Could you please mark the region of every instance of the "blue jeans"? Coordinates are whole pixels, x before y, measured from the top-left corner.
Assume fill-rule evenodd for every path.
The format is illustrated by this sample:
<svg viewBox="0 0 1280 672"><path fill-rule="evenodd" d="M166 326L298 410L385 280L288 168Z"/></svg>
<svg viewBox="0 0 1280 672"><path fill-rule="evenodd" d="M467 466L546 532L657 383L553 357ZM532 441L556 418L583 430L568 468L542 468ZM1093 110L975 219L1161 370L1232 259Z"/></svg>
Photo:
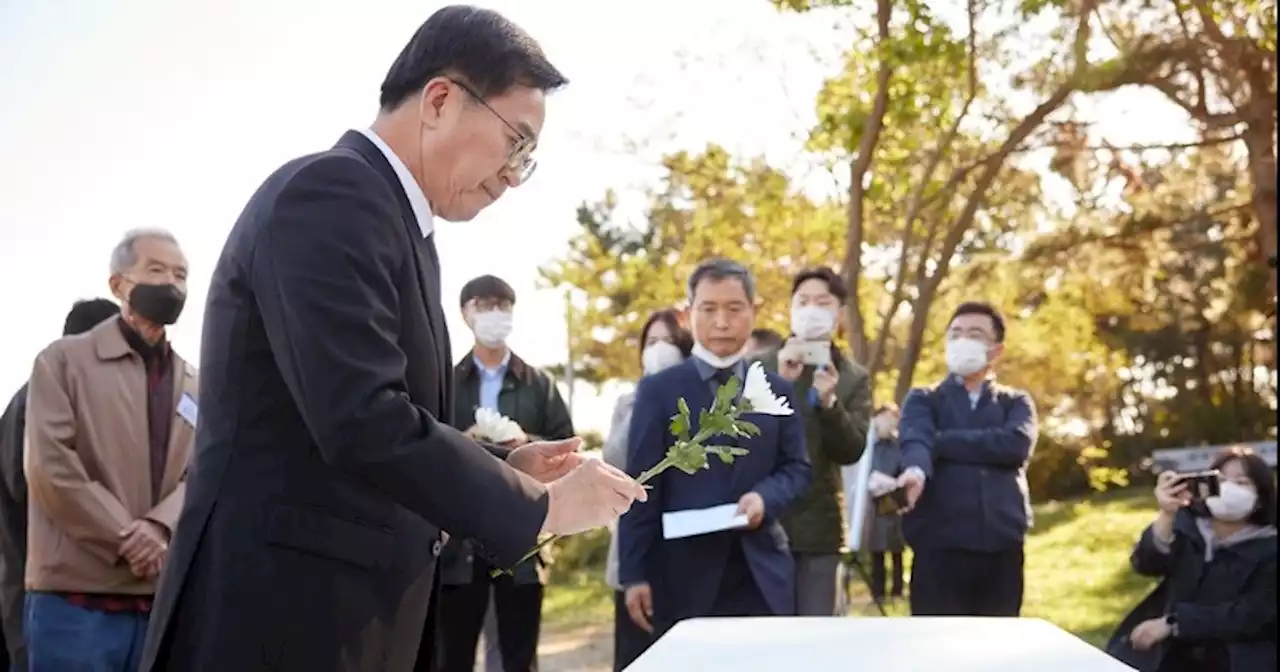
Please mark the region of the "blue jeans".
<svg viewBox="0 0 1280 672"><path fill-rule="evenodd" d="M51 593L29 592L25 598L24 633L28 650L29 672L134 672L139 668L147 627L147 613L114 613L83 608L72 604L64 597Z"/></svg>

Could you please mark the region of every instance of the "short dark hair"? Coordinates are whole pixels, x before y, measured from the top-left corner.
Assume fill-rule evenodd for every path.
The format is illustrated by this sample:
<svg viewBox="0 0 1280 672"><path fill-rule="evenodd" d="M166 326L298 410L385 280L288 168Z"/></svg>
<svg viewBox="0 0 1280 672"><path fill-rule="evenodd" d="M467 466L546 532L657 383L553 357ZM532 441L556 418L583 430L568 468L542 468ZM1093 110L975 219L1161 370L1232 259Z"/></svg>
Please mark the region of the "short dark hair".
<svg viewBox="0 0 1280 672"><path fill-rule="evenodd" d="M565 86L569 80L550 63L539 44L521 28L496 11L465 5L451 5L436 11L422 24L391 66L381 86L380 106L385 111L393 110L422 89L433 78L443 76L457 77L483 99L501 95L518 84L547 92Z"/></svg>
<svg viewBox="0 0 1280 672"><path fill-rule="evenodd" d="M795 276L790 293L794 296L802 284L810 280L820 280L826 284L829 292L842 304L846 303L848 296L848 291L841 277L834 271L828 267L814 267L816 268L805 269Z"/></svg>
<svg viewBox="0 0 1280 672"><path fill-rule="evenodd" d="M1212 462L1211 469L1220 470L1230 461L1239 461L1245 474L1254 485L1257 493L1257 500L1254 510L1247 519L1249 523L1260 526L1277 526L1277 490L1274 476L1271 468L1263 458L1247 447L1232 447L1221 452Z"/></svg>
<svg viewBox="0 0 1280 672"><path fill-rule="evenodd" d="M63 329L63 336L77 335L84 333L101 323L119 314L120 310L117 304L105 298L97 298L88 300L80 300L75 302L66 317Z"/></svg>
<svg viewBox="0 0 1280 672"><path fill-rule="evenodd" d="M690 302L694 300L697 287L703 280L722 281L728 279L737 279L743 287L749 301L754 302L755 298L755 281L752 273L747 267L735 261L722 258L717 258L700 263L695 269L688 280L688 297Z"/></svg>
<svg viewBox="0 0 1280 672"><path fill-rule="evenodd" d="M959 304L948 323L951 324L957 318L963 315L985 315L991 319L995 333L996 343L1003 343L1006 335L1006 325L1004 317L995 307L988 303L976 301L970 301Z"/></svg>
<svg viewBox="0 0 1280 672"><path fill-rule="evenodd" d="M773 329L765 328L757 328L752 330L750 337L756 341L758 346L767 349L777 348L783 346L783 338L781 334Z"/></svg>
<svg viewBox="0 0 1280 672"><path fill-rule="evenodd" d="M465 307L467 303L474 299L489 299L501 301L507 301L513 304L516 302L516 296L512 287L502 279L492 275L482 275L467 282L463 287L460 293L460 307Z"/></svg>
<svg viewBox="0 0 1280 672"><path fill-rule="evenodd" d="M640 334L639 345L641 360L643 365L643 352L649 331L654 324L660 322L664 324L672 336L672 344L677 347L686 359L690 356L693 345L693 340L690 333L680 322L679 317L675 310L669 309L664 309L653 312L643 325Z"/></svg>

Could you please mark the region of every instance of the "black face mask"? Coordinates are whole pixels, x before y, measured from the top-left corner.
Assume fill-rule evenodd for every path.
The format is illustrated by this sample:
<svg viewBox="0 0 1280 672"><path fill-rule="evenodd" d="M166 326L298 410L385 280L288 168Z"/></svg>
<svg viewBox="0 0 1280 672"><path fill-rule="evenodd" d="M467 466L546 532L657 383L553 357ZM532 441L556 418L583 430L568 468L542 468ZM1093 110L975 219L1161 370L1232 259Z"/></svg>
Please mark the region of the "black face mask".
<svg viewBox="0 0 1280 672"><path fill-rule="evenodd" d="M135 285L129 296L128 305L135 314L157 325L170 325L176 322L184 307L186 296L174 284L144 284L140 283Z"/></svg>

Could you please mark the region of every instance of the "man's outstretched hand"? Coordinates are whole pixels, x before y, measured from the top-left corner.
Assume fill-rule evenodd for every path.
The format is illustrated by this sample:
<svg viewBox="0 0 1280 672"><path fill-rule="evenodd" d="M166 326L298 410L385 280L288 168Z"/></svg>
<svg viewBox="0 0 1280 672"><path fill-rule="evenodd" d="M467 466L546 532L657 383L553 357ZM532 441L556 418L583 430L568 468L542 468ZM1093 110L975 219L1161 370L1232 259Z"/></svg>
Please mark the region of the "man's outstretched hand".
<svg viewBox="0 0 1280 672"><path fill-rule="evenodd" d="M549 483L566 475L582 463L584 458L578 451L581 444L581 437L572 438L556 441L537 441L526 443L512 450L506 460L511 466L527 474L542 483Z"/></svg>
<svg viewBox="0 0 1280 672"><path fill-rule="evenodd" d="M647 492L642 485L625 473L600 460L588 459L570 471L567 475L548 484L548 511L541 531L557 535L575 534L609 524L628 511L633 501L647 501Z"/></svg>

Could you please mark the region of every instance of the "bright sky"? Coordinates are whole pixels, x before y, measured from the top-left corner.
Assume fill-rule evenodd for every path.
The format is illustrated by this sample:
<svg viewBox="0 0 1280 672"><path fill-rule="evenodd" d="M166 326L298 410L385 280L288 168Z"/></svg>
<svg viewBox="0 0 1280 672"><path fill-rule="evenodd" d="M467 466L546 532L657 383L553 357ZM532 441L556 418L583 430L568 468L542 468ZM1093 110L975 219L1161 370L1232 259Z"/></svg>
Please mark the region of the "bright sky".
<svg viewBox="0 0 1280 672"><path fill-rule="evenodd" d="M225 0L216 4L159 0L7 0L0 4L0 285L9 288L7 340L0 362L0 403L27 378L33 356L56 336L74 299L109 295L107 263L112 246L130 227L161 226L177 235L193 268L188 309L170 336L183 356L198 361L200 325L208 279L228 231L249 195L270 172L290 158L327 148L347 129L368 125L376 112L379 82L416 27L442 3L383 0L362 5L334 0ZM718 141L738 153L764 154L778 165L795 166L801 137L811 123L813 94L832 66L812 53L830 54L841 38L823 16L778 15L765 0L649 0L640 3L584 0L510 0L489 3L532 33L573 83L552 97L540 147L538 176L469 223L437 223L446 305L452 305L464 282L489 272L510 281L519 296L512 348L537 366L564 360L563 297L535 287L537 266L560 253L575 230L574 210L581 201L598 199L608 187L635 191L659 177L651 159L661 151ZM577 388L575 420L581 430L605 430L616 389ZM1125 143L1168 139L1168 133L1152 132L1149 120L1124 124ZM456 354L470 347L470 334L455 311L448 316ZM624 151L628 139L651 141L643 157ZM1121 117L1131 121L1134 104L1120 102Z"/></svg>

